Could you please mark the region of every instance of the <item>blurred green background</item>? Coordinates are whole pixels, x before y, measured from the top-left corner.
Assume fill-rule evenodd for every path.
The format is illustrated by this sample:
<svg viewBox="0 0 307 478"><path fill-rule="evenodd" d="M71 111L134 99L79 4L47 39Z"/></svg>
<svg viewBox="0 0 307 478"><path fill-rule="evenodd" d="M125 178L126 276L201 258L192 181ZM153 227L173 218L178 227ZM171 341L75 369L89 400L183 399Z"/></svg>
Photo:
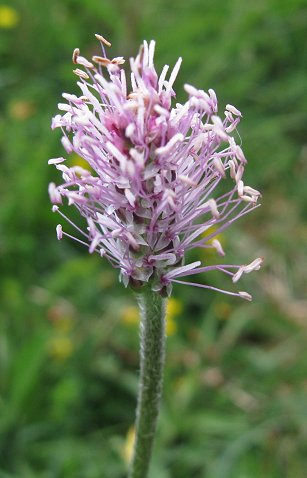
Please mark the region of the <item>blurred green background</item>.
<svg viewBox="0 0 307 478"><path fill-rule="evenodd" d="M46 166L48 158L63 155L58 132L50 132L51 117L56 114L62 91L76 92L70 52L77 46L85 56L99 52L94 33L100 33L112 41L112 56L134 56L142 39L157 39L156 67L172 64L183 55L183 68L176 84L179 100L183 100L182 85L187 82L204 89L214 88L219 98L221 113L227 102L235 105L245 114L240 127L244 150L248 158L247 183L263 191L262 207L229 230L221 239L230 261L245 263L263 254L266 267L242 280L241 289L253 293L254 301L249 303L191 287L176 287L168 311L168 346L163 405L150 478L305 478L307 473L307 209L307 135L307 0L222 0L150 0L146 2L122 0L18 0L0 4L0 151L1 155L0 316L0 478L124 478L132 441L138 373L138 317L133 298L118 282L117 275L104 260L92 256L67 239L58 244L55 234L57 219L52 213L47 192L48 181L61 179L54 168ZM216 286L228 287L223 277L203 278ZM210 261L216 258L197 252L193 256Z"/></svg>

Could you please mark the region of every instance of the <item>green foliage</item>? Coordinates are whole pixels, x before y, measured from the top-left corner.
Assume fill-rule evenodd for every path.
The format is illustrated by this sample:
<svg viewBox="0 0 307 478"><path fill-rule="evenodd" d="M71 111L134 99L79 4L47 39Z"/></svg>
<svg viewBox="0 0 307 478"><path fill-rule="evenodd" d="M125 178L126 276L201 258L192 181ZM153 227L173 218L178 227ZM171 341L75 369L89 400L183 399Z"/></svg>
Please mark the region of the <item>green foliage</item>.
<svg viewBox="0 0 307 478"><path fill-rule="evenodd" d="M138 335L133 298L118 284L117 275L105 262L66 240L58 244L54 231L57 219L52 215L47 192L48 181L57 179L53 168L47 167L47 158L63 155L57 132L50 132L50 123L62 91L72 92L76 90L70 59L74 47L89 55L97 49L93 33L100 32L112 41L114 56L134 54L142 38L157 39L157 65L174 64L179 55L185 60L177 84L179 92L184 81L205 89L215 88L222 108L227 102L235 105L245 114L240 131L248 159L248 183L263 191L263 207L222 237L230 261L243 262L263 254L266 268L243 280L242 288L253 292L254 302L250 304L186 287L175 288L174 295L183 307L172 319L173 327L168 343L164 398L151 478L305 478L307 466L307 401L306 256L306 192L307 154L305 128L307 121L306 71L307 67L306 32L307 0L260 0L256 2L199 0L142 1L56 0L49 2L15 0L5 5L18 13L17 23L4 28L0 4L0 104L1 205L0 214L1 297L0 320L0 478L123 478L126 468L127 433L134 421L138 366ZM218 275L203 278L216 286L226 286ZM194 253L208 263L216 258Z"/></svg>

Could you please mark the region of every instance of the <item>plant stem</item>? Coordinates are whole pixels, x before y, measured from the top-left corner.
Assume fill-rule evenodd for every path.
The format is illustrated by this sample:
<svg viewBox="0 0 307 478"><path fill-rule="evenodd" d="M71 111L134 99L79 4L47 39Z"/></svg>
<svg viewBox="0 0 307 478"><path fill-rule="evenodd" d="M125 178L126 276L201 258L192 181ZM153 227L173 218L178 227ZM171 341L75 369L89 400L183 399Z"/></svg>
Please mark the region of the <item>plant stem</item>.
<svg viewBox="0 0 307 478"><path fill-rule="evenodd" d="M162 388L165 350L165 315L166 299L162 298L158 293L148 288L137 295L138 303L141 311L140 334L140 377L136 418L136 431L134 449L134 453L131 464L128 478L146 478L149 467L155 433L157 419L159 411Z"/></svg>

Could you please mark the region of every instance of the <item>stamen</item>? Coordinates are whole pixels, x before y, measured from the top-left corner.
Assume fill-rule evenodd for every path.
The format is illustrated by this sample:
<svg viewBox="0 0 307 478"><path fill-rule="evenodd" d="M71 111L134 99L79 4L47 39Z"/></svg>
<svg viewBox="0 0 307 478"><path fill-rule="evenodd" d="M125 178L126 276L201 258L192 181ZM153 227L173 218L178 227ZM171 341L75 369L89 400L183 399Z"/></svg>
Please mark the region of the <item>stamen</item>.
<svg viewBox="0 0 307 478"><path fill-rule="evenodd" d="M180 56L174 67L169 80L167 84L166 91L167 92L169 92L171 89L175 81L177 76L182 62L182 58Z"/></svg>
<svg viewBox="0 0 307 478"><path fill-rule="evenodd" d="M188 176L183 175L179 175L178 178L179 179L184 183L190 186L195 187L197 186L197 183L189 178Z"/></svg>
<svg viewBox="0 0 307 478"><path fill-rule="evenodd" d="M82 56L78 56L76 59L77 64L78 64L85 67L90 69L94 68L94 65L90 62L84 57Z"/></svg>
<svg viewBox="0 0 307 478"><path fill-rule="evenodd" d="M212 242L212 246L216 249L217 253L221 256L225 256L225 253L219 240L217 239L213 239Z"/></svg>
<svg viewBox="0 0 307 478"><path fill-rule="evenodd" d="M227 110L236 116L242 117L242 113L236 108L232 105L228 104L226 106L226 110Z"/></svg>
<svg viewBox="0 0 307 478"><path fill-rule="evenodd" d="M52 158L48 160L48 165L54 164L53 165L59 164L65 161L65 158L61 157L57 158Z"/></svg>
<svg viewBox="0 0 307 478"><path fill-rule="evenodd" d="M62 199L61 195L56 186L55 183L51 182L48 187L48 191L51 202L55 204L62 204Z"/></svg>
<svg viewBox="0 0 307 478"><path fill-rule="evenodd" d="M125 63L125 59L122 57L116 57L112 59L111 62L111 63L116 65L120 65Z"/></svg>
<svg viewBox="0 0 307 478"><path fill-rule="evenodd" d="M60 240L61 240L63 236L62 225L60 224L58 224L56 228L57 239Z"/></svg>
<svg viewBox="0 0 307 478"><path fill-rule="evenodd" d="M248 293L243 291L239 291L239 293L238 293L240 297L248 301L252 301L252 296Z"/></svg>
<svg viewBox="0 0 307 478"><path fill-rule="evenodd" d="M99 64L103 66L108 66L111 62L112 61L107 58L102 57L100 56L96 56L96 55L92 57L92 61Z"/></svg>
<svg viewBox="0 0 307 478"><path fill-rule="evenodd" d="M160 155L164 154L168 152L174 147L177 142L183 142L184 138L184 136L180 133L178 133L174 135L165 146L157 148L155 152L156 155Z"/></svg>
<svg viewBox="0 0 307 478"><path fill-rule="evenodd" d="M78 76L84 79L89 79L89 75L82 70L77 68L78 69L73 70L73 74L74 73Z"/></svg>
<svg viewBox="0 0 307 478"><path fill-rule="evenodd" d="M75 48L73 52L72 59L72 60L74 64L77 64L77 60L79 55L80 55L80 50L79 48Z"/></svg>
<svg viewBox="0 0 307 478"><path fill-rule="evenodd" d="M239 293L229 291L211 286L190 282L173 279L170 281L172 282L187 285L191 285L193 286L211 290L224 293L224 294L234 296L240 297L246 300L250 301L252 300L252 296L246 292L241 292L243 291L237 292Z"/></svg>
<svg viewBox="0 0 307 478"><path fill-rule="evenodd" d="M254 209L260 194L257 190L243 184L244 167L247 161L241 148L231 135L243 115L232 105L226 105L225 117L217 114L217 96L211 88L207 92L185 84L187 101L173 105L172 98L175 94L173 87L183 59L178 59L167 81L168 65L164 66L159 78L154 66L155 41L144 42L136 58L130 59L131 71L131 91L127 90L125 71L121 66L125 60L121 55L109 60L104 47L112 44L101 35L95 34L101 48L99 55L92 56L92 62L81 56L79 48L74 49L72 60L74 64L81 96L65 93L58 107L61 111L52 121L52 128L60 128L62 132L62 143L67 153L74 153L87 162L89 170L65 163L63 157L51 158L48 163L54 165L62 174L62 184L58 187L52 182L49 189L53 212L57 212L77 230L77 234L83 241L64 232L60 224L55 228L59 241L65 235L106 257L127 279L132 278L143 284L148 283L150 277L160 278L157 289L167 286L168 293L172 282L183 283L177 278L215 270L232 277L234 283L244 274L260 268L262 257L244 265L231 265L223 264L202 266L200 261L183 266L186 252L197 247L214 250L221 256L226 255L217 236L235 221ZM62 204L62 199L74 206L87 223L83 231L60 211L57 204ZM201 284L186 283L251 300L251 296L246 292L230 292ZM226 173L231 187L220 192L217 187L223 181L227 188ZM108 75L104 76L102 67L106 67Z"/></svg>
<svg viewBox="0 0 307 478"><path fill-rule="evenodd" d="M101 35L99 34L95 34L95 36L98 40L104 44L109 47L111 47L111 43L107 40Z"/></svg>
<svg viewBox="0 0 307 478"><path fill-rule="evenodd" d="M214 157L213 162L213 164L215 168L222 177L225 178L225 171L224 166L222 162L221 158L217 157Z"/></svg>

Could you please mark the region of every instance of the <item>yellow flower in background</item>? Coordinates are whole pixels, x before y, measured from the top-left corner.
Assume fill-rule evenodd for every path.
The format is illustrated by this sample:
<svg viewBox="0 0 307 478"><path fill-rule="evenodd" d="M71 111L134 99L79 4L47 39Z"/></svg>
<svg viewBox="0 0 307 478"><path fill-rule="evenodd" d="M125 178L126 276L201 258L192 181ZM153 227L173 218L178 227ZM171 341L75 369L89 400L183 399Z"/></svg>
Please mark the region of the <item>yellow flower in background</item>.
<svg viewBox="0 0 307 478"><path fill-rule="evenodd" d="M75 320L72 317L68 316L63 316L58 320L53 322L54 327L59 331L59 332L64 334L68 332L73 328Z"/></svg>
<svg viewBox="0 0 307 478"><path fill-rule="evenodd" d="M52 338L49 343L49 353L51 357L57 360L62 361L63 361L70 357L73 351L73 344L70 338L65 336L57 336L53 338Z"/></svg>
<svg viewBox="0 0 307 478"><path fill-rule="evenodd" d="M214 311L217 318L223 320L227 320L230 316L233 309L231 305L229 303L225 302L219 302L214 305Z"/></svg>
<svg viewBox="0 0 307 478"><path fill-rule="evenodd" d="M171 336L175 334L177 330L177 325L173 317L171 315L170 317L166 317L166 334L167 336Z"/></svg>
<svg viewBox="0 0 307 478"><path fill-rule="evenodd" d="M223 234L218 234L209 240L207 244L213 247L208 248L202 248L200 249L200 253L201 257L206 258L209 256L213 255L215 256L218 251L220 245L223 250L224 242L225 244L225 239ZM217 230L216 226L211 226L211 227L207 229L204 233L201 234L201 238L205 238L209 236Z"/></svg>
<svg viewBox="0 0 307 478"><path fill-rule="evenodd" d="M13 8L9 6L5 5L0 5L0 28L4 29L8 29L13 28L18 24L20 17L18 12Z"/></svg>
<svg viewBox="0 0 307 478"><path fill-rule="evenodd" d="M137 307L135 306L127 306L122 310L121 317L122 322L126 325L133 325L138 324L139 320L139 311Z"/></svg>
<svg viewBox="0 0 307 478"><path fill-rule="evenodd" d="M67 301L59 301L49 308L48 313L48 318L53 326L57 331L57 332L61 334L65 334L71 331L75 323L73 306Z"/></svg>
<svg viewBox="0 0 307 478"><path fill-rule="evenodd" d="M36 111L36 107L32 100L15 100L11 102L10 102L8 106L9 115L14 119L21 121L29 118L34 115Z"/></svg>
<svg viewBox="0 0 307 478"><path fill-rule="evenodd" d="M210 226L206 231L201 234L201 237L204 238L208 237L209 236L217 230L217 227L215 226ZM208 241L209 244L211 244L214 239L218 239L221 243L221 245L224 241L224 237L222 233L218 234L213 238Z"/></svg>
<svg viewBox="0 0 307 478"><path fill-rule="evenodd" d="M91 169L87 161L76 153L72 153L68 159L70 166L78 166L90 171Z"/></svg>
<svg viewBox="0 0 307 478"><path fill-rule="evenodd" d="M166 312L166 332L167 336L170 336L176 333L177 329L177 325L174 319L175 317L181 313L183 308L182 306L182 302L177 299L171 296L167 303Z"/></svg>
<svg viewBox="0 0 307 478"><path fill-rule="evenodd" d="M100 286L104 289L107 289L113 287L117 280L117 278L114 273L113 271L105 270L104 271L99 277L99 282Z"/></svg>
<svg viewBox="0 0 307 478"><path fill-rule="evenodd" d="M173 318L181 313L183 309L182 304L182 302L177 299L173 297L172 297L167 301L166 314L167 318L173 317L171 318Z"/></svg>
<svg viewBox="0 0 307 478"><path fill-rule="evenodd" d="M49 343L49 355L54 359L60 361L64 361L72 355L74 347L71 337L71 333L75 323L74 314L74 309L70 303L70 302L63 300L58 300L48 311L48 318L53 328L53 333L50 338Z"/></svg>
<svg viewBox="0 0 307 478"><path fill-rule="evenodd" d="M177 299L172 297L167 301L166 314L166 333L168 337L176 333L177 329L177 325L174 319L176 316L182 312L182 303ZM126 325L134 325L138 324L139 320L139 311L137 306L127 306L122 310L121 317L122 322Z"/></svg>
<svg viewBox="0 0 307 478"><path fill-rule="evenodd" d="M135 437L135 427L133 426L131 427L130 427L127 433L125 442L123 446L122 453L123 459L128 465L131 461L133 452Z"/></svg>

